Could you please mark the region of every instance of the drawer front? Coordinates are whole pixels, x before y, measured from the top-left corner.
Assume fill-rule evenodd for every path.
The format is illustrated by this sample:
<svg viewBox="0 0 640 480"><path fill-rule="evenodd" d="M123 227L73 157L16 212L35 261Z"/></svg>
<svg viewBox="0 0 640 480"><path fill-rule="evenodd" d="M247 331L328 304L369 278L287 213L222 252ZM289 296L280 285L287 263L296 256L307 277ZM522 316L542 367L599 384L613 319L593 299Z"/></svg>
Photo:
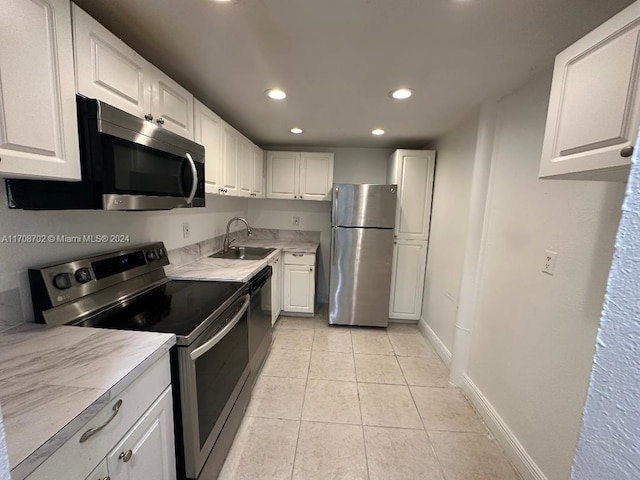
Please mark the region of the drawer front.
<svg viewBox="0 0 640 480"><path fill-rule="evenodd" d="M31 480L50 480L54 478L85 479L92 471L107 455L116 444L163 392L170 383L170 374L169 357L168 352L120 394L116 396L91 420L31 474L27 478ZM81 444L80 439L87 430L104 425L112 417L111 421L101 430ZM123 400L118 412L114 417L114 406L119 400Z"/></svg>
<svg viewBox="0 0 640 480"><path fill-rule="evenodd" d="M290 265L308 265L312 266L316 264L315 263L316 255L307 253L295 253L285 252L285 264Z"/></svg>
<svg viewBox="0 0 640 480"><path fill-rule="evenodd" d="M85 480L110 480L109 478L106 458L96 468Z"/></svg>

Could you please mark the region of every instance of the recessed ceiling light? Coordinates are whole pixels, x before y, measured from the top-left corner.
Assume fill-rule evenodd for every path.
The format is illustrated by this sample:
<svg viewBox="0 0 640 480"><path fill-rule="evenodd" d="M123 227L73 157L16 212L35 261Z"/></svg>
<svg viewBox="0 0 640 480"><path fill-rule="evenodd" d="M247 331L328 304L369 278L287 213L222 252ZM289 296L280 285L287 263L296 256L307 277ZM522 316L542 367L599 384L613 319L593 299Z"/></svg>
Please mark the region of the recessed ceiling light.
<svg viewBox="0 0 640 480"><path fill-rule="evenodd" d="M296 127L290 129L290 132L294 134L302 134L303 132L304 131L300 128Z"/></svg>
<svg viewBox="0 0 640 480"><path fill-rule="evenodd" d="M379 128L372 130L371 134L379 136L380 135L382 135L386 132L382 129Z"/></svg>
<svg viewBox="0 0 640 480"><path fill-rule="evenodd" d="M413 92L411 89L405 88L400 88L390 92L390 96L395 99L401 100L406 99L412 96Z"/></svg>
<svg viewBox="0 0 640 480"><path fill-rule="evenodd" d="M269 98L276 100L281 100L286 98L286 94L283 90L276 88L272 89L268 89L265 93Z"/></svg>

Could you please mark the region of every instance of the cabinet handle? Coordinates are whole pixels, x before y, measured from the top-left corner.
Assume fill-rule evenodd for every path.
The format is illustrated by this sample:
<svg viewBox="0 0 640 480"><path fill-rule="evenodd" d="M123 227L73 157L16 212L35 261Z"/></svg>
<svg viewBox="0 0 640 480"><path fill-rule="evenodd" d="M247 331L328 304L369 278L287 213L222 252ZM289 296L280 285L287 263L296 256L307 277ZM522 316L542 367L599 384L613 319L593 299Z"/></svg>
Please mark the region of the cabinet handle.
<svg viewBox="0 0 640 480"><path fill-rule="evenodd" d="M292 256L297 257L301 257L304 255L301 253L292 253Z"/></svg>
<svg viewBox="0 0 640 480"><path fill-rule="evenodd" d="M120 459L124 461L122 462L127 462L131 459L133 454L132 450L128 450L125 452L121 452L117 459Z"/></svg>
<svg viewBox="0 0 640 480"><path fill-rule="evenodd" d="M297 195L294 195L294 199L297 199Z"/></svg>
<svg viewBox="0 0 640 480"><path fill-rule="evenodd" d="M634 148L633 146L627 146L623 148L622 148L620 152L621 157L626 158L633 156Z"/></svg>
<svg viewBox="0 0 640 480"><path fill-rule="evenodd" d="M120 408L122 405L122 400L118 400L113 407L113 412L111 416L105 423L98 427L90 429L84 432L79 441L81 443L83 443L89 439L104 428L115 418L118 413Z"/></svg>
<svg viewBox="0 0 640 480"><path fill-rule="evenodd" d="M300 199L303 199L303 195L300 195Z"/></svg>
<svg viewBox="0 0 640 480"><path fill-rule="evenodd" d="M228 189L224 189L224 193L228 193Z"/></svg>
<svg viewBox="0 0 640 480"><path fill-rule="evenodd" d="M223 193L225 191L221 188L218 189L219 193Z"/></svg>
<svg viewBox="0 0 640 480"><path fill-rule="evenodd" d="M157 119L157 123L161 125L163 125L165 122L163 118L161 117Z"/></svg>
<svg viewBox="0 0 640 480"><path fill-rule="evenodd" d="M313 272L313 268L310 268L310 272Z"/></svg>
<svg viewBox="0 0 640 480"><path fill-rule="evenodd" d="M153 115L151 113L144 115L145 120L150 121L154 120L153 119Z"/></svg>

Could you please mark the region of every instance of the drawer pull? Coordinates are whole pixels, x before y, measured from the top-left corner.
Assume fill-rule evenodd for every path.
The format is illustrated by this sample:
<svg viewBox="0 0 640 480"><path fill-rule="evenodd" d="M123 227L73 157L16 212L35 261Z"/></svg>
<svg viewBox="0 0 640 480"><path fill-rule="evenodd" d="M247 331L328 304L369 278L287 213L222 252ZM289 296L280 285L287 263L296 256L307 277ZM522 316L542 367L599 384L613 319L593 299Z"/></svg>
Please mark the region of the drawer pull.
<svg viewBox="0 0 640 480"><path fill-rule="evenodd" d="M83 434L79 440L81 444L89 439L108 425L117 415L122 404L122 400L118 400L113 407L113 413L109 419L102 425L98 427L90 429L83 433Z"/></svg>
<svg viewBox="0 0 640 480"><path fill-rule="evenodd" d="M125 452L121 452L118 458L122 460L126 463L127 462L131 459L133 454L132 450L128 450Z"/></svg>
<svg viewBox="0 0 640 480"><path fill-rule="evenodd" d="M299 253L293 253L292 256L297 257L301 257L305 254Z"/></svg>

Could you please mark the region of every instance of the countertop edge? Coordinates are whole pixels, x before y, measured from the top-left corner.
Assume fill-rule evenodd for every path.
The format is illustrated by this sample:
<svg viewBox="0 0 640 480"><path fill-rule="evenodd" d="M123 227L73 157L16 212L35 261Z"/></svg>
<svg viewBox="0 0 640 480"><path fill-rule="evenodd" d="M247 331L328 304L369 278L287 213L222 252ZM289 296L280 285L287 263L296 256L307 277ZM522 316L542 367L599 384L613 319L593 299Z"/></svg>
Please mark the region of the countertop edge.
<svg viewBox="0 0 640 480"><path fill-rule="evenodd" d="M171 337L158 347L148 356L134 367L117 382L83 410L77 414L74 418L17 465L10 470L12 480L23 480L32 473L50 457L71 438L94 418L113 398L121 393L136 380L174 346L176 342L176 336L171 333Z"/></svg>
<svg viewBox="0 0 640 480"><path fill-rule="evenodd" d="M182 274L178 273L176 276L174 272L190 265L196 264L202 260L208 258L209 254L201 257L187 264L173 267L174 266L165 267L167 277L176 280L211 281L248 282L253 276L270 263L279 255L286 253L312 253L317 255L317 251L320 246L320 242L303 242L308 244L308 246L302 247L298 246L270 247L276 249L266 257L255 262L259 262L252 271L241 278L237 277L209 275L205 277L201 276ZM258 241L252 241L250 242L239 242L237 246L255 246ZM228 262L245 262L245 260L235 260L229 259ZM268 240L264 240L265 245L273 244ZM301 242L291 242L295 244ZM308 251L313 249L313 252Z"/></svg>

